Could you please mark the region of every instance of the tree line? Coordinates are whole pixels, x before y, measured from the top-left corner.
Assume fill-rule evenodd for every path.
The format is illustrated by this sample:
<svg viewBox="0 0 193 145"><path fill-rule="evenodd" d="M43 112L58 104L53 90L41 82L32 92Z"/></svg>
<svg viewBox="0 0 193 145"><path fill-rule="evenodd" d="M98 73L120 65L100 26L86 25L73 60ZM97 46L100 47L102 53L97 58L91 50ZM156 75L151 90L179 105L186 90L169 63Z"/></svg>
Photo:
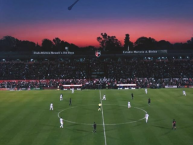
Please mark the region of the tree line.
<svg viewBox="0 0 193 145"><path fill-rule="evenodd" d="M168 41L164 40L157 41L153 38L149 37L142 37L138 38L135 42L131 42L130 40L130 36L129 34L125 34L124 44L120 44L122 43L115 37L117 36L111 36L106 33L100 33L102 34L98 37L96 39L100 45L99 49L94 47L94 46L81 47L81 48L74 44L63 40L57 37L52 40L47 39L43 39L41 45L35 43L30 41L24 40L20 40L11 36L5 36L1 39L0 40L0 51L92 51L98 49L98 50L109 51L113 51L134 50L193 50L193 36L191 39L184 43L175 43L173 44Z"/></svg>

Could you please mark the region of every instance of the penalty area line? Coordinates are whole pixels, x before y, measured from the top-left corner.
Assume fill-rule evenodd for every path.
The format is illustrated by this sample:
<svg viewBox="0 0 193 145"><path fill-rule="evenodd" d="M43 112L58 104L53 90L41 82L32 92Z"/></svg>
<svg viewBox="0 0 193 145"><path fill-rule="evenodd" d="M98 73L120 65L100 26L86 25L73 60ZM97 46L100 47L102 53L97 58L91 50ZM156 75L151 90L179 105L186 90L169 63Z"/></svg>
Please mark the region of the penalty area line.
<svg viewBox="0 0 193 145"><path fill-rule="evenodd" d="M99 92L101 104L102 115L103 125L104 135L105 145L107 145L106 138L105 126L104 119L103 108L101 96L101 90L99 90Z"/></svg>

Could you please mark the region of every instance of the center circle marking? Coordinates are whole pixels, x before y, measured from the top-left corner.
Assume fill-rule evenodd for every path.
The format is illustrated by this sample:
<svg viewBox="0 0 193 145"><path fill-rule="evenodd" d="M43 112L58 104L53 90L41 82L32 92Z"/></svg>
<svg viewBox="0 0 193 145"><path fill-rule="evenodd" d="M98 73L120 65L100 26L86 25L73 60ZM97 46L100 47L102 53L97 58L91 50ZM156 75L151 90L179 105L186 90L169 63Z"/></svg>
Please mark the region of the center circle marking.
<svg viewBox="0 0 193 145"><path fill-rule="evenodd" d="M144 117L140 119L135 121L130 121L121 123L111 124L104 124L106 125L110 125L108 126L112 125L110 126L120 125L132 123L134 123L142 120L146 118ZM94 125L92 124L86 123L82 123L74 122L69 120L63 119L64 121L75 124L86 125ZM60 118L60 113L69 109L80 107L81 106L75 106L73 107L67 108L62 110L59 112L58 113L58 118ZM146 111L145 110L138 107L131 107L139 110L140 110L146 113L148 112ZM128 107L126 105L114 105L115 106L119 106ZM86 106L95 105L97 104L92 104L88 105L80 105L82 106ZM112 105L114 104L103 104L104 106L107 105ZM104 125L102 124L96 124L99 125Z"/></svg>

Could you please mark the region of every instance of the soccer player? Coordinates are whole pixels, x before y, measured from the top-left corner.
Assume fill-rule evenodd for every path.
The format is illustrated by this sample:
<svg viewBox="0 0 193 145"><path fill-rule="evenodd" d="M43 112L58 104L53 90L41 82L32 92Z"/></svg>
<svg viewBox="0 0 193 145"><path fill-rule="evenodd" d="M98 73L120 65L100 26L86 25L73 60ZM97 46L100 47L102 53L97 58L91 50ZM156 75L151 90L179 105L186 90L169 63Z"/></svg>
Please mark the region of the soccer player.
<svg viewBox="0 0 193 145"><path fill-rule="evenodd" d="M133 97L134 97L132 92L131 96L133 101Z"/></svg>
<svg viewBox="0 0 193 145"><path fill-rule="evenodd" d="M63 118L61 116L60 121L60 128L63 128Z"/></svg>
<svg viewBox="0 0 193 145"><path fill-rule="evenodd" d="M93 131L95 134L96 130L96 123L94 121L93 127Z"/></svg>
<svg viewBox="0 0 193 145"><path fill-rule="evenodd" d="M183 95L186 96L186 93L183 89Z"/></svg>
<svg viewBox="0 0 193 145"><path fill-rule="evenodd" d="M64 100L63 99L63 94L61 94L60 97L60 101Z"/></svg>
<svg viewBox="0 0 193 145"><path fill-rule="evenodd" d="M51 103L50 106L50 110L53 110L53 103Z"/></svg>
<svg viewBox="0 0 193 145"><path fill-rule="evenodd" d="M130 102L128 102L128 108L131 108Z"/></svg>
<svg viewBox="0 0 193 145"><path fill-rule="evenodd" d="M145 115L146 123L147 123L149 115L149 114L146 113Z"/></svg>
<svg viewBox="0 0 193 145"><path fill-rule="evenodd" d="M147 95L147 89L146 87L145 92Z"/></svg>
<svg viewBox="0 0 193 145"><path fill-rule="evenodd" d="M101 108L102 104L100 103L97 105L99 106L98 111L101 111Z"/></svg>
<svg viewBox="0 0 193 145"><path fill-rule="evenodd" d="M106 95L103 95L103 99L101 100L106 100Z"/></svg>
<svg viewBox="0 0 193 145"><path fill-rule="evenodd" d="M176 122L174 118L172 124L172 129L176 129Z"/></svg>
<svg viewBox="0 0 193 145"><path fill-rule="evenodd" d="M69 106L73 105L71 103L71 97L69 101Z"/></svg>
<svg viewBox="0 0 193 145"><path fill-rule="evenodd" d="M74 93L74 88L72 88L72 93Z"/></svg>
<svg viewBox="0 0 193 145"><path fill-rule="evenodd" d="M148 101L148 105L150 105L151 101L149 97Z"/></svg>

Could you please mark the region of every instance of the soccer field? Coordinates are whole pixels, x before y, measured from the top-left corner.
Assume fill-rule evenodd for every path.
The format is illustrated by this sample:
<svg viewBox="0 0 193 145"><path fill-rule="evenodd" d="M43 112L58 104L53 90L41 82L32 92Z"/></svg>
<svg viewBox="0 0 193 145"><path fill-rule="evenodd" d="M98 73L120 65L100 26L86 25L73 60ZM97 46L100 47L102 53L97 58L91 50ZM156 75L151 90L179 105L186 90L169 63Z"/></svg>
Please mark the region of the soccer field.
<svg viewBox="0 0 193 145"><path fill-rule="evenodd" d="M192 125L193 119L193 89L185 89L187 96L182 96L182 89L148 89L148 94L145 94L144 88L137 90L87 90L77 91L73 94L69 91L46 90L28 91L0 91L0 145L193 145L193 129ZM102 102L102 110L98 112L98 106L100 99L105 93L107 100ZM64 128L60 128L59 116L63 117L64 121ZM177 128L176 130L172 130L172 122L174 118L176 120ZM96 133L93 133L93 127L92 125L95 121L97 125ZM146 123L144 117L147 111L149 115L148 123ZM54 109L53 111L49 111L50 103L53 103ZM58 100L61 93L63 94L63 101ZM129 100L131 103L131 108L126 107ZM69 106L69 99L72 98L72 106ZM151 98L151 104L147 105L148 98ZM131 99L131 93L134 93L134 100Z"/></svg>

